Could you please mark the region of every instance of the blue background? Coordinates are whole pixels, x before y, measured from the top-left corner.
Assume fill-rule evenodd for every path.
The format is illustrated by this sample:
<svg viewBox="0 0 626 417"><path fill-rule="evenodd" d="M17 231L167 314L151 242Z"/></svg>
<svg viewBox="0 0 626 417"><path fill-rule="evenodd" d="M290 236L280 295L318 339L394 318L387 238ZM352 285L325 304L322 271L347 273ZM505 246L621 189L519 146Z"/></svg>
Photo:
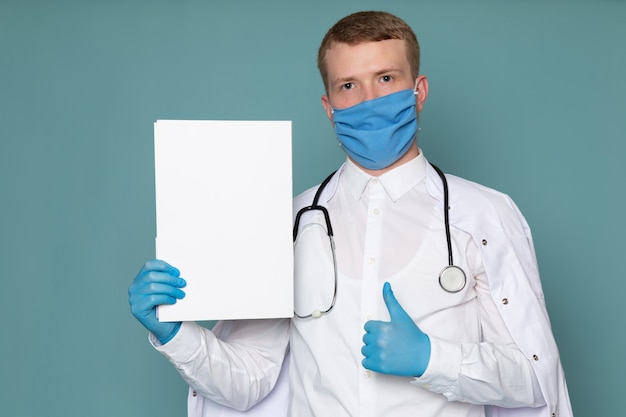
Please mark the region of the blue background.
<svg viewBox="0 0 626 417"><path fill-rule="evenodd" d="M575 413L579 416L621 416L623 375L626 371L624 244L626 92L626 4L621 1L331 1L299 2L283 0L218 2L185 0L73 1L0 1L0 258L0 414L8 416L184 416L187 388L169 363L149 346L145 331L129 314L126 289L144 261L154 256L153 122L157 119L293 119L294 193L317 183L344 160L319 101L324 89L316 69L316 50L326 30L342 16L361 9L384 9L402 16L415 30L422 45L422 72L429 76L431 94L421 119L420 145L428 158L450 172L504 191L515 199L532 227L550 315L563 360ZM263 188L262 174L250 181ZM224 155L236 164L238 155Z"/></svg>

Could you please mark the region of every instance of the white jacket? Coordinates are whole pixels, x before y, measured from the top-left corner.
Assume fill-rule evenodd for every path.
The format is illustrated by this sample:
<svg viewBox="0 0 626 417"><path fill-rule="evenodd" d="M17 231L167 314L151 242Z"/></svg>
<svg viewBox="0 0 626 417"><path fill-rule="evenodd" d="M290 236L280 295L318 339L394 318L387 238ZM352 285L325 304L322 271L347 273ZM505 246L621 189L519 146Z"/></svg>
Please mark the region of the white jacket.
<svg viewBox="0 0 626 417"><path fill-rule="evenodd" d="M489 277L491 294L510 333L521 351L530 358L547 405L539 408L526 408L508 409L497 407L487 407L487 416L497 417L573 417L564 374L545 305L530 229L514 202L507 196L499 192L469 181L447 174L449 192L450 222L451 226L469 233L481 251L484 266ZM233 411L196 395L190 390L188 404L189 417L229 416L278 417L287 416L288 391L287 364L286 362L272 394L247 412ZM443 185L437 173L428 165L427 178L428 193L443 204ZM303 206L311 204L316 189L312 188L294 200L294 214ZM336 175L326 187L320 199L320 204L327 202L333 195L337 185Z"/></svg>

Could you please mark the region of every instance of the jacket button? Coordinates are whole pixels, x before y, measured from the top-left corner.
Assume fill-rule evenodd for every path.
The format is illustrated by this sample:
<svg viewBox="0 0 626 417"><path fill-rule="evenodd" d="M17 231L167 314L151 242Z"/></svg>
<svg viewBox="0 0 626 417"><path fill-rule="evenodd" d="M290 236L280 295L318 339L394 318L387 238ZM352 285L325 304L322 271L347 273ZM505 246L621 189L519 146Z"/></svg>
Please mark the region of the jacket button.
<svg viewBox="0 0 626 417"><path fill-rule="evenodd" d="M192 396L195 397L197 396L197 392L195 390L192 392Z"/></svg>
<svg viewBox="0 0 626 417"><path fill-rule="evenodd" d="M485 246L486 246L488 242L487 241L486 239L482 239L482 245Z"/></svg>
<svg viewBox="0 0 626 417"><path fill-rule="evenodd" d="M509 301L508 300L507 298L503 298L502 301L503 304L506 305L507 305Z"/></svg>
<svg viewBox="0 0 626 417"><path fill-rule="evenodd" d="M537 355L536 354L532 356L532 357L534 361L538 361L539 359Z"/></svg>

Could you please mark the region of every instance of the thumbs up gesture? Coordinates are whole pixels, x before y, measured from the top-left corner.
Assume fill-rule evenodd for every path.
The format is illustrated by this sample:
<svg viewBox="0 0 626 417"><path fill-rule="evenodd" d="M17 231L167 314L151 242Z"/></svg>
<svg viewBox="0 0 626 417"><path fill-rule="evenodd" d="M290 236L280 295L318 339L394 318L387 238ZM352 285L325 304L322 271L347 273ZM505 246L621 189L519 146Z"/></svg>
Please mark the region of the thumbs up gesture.
<svg viewBox="0 0 626 417"><path fill-rule="evenodd" d="M431 349L429 337L424 333L420 329L401 306L393 294L390 284L386 282L383 288L383 297L391 318L389 322L371 320L366 323L364 327L366 333L363 337L364 345L361 350L364 357L362 364L367 369L385 374L404 376L422 376L429 362Z"/></svg>

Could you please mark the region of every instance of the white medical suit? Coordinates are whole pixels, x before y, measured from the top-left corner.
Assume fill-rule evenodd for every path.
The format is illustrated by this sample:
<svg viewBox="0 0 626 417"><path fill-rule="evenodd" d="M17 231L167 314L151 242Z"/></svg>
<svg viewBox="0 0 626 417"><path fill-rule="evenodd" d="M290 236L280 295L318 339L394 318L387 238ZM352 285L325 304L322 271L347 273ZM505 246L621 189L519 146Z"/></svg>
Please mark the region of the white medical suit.
<svg viewBox="0 0 626 417"><path fill-rule="evenodd" d="M506 195L448 174L450 219L455 264L466 270L467 284L460 293L448 293L439 286L438 274L448 261L443 216L443 182L420 152L419 157L379 177L370 177L348 160L323 191L320 203L328 208L335 235L338 270L337 299L331 312L319 318L233 321L218 323L213 333L193 323L183 323L178 334L163 347L152 337L151 342L173 363L190 386L189 416L234 415L244 414L222 408L213 401L242 410L252 407L245 415L284 416L413 416L479 416L572 417L565 379L544 302L530 231L514 203ZM384 281L389 281L399 302L431 340L431 358L426 372L418 379L374 373L360 366L363 326L367 320L390 320L381 294ZM300 316L329 307L334 290L332 258L321 211L312 211L302 217L295 247L295 308ZM317 186L294 199L294 213L311 202ZM289 351L290 361L280 374L284 356Z"/></svg>

